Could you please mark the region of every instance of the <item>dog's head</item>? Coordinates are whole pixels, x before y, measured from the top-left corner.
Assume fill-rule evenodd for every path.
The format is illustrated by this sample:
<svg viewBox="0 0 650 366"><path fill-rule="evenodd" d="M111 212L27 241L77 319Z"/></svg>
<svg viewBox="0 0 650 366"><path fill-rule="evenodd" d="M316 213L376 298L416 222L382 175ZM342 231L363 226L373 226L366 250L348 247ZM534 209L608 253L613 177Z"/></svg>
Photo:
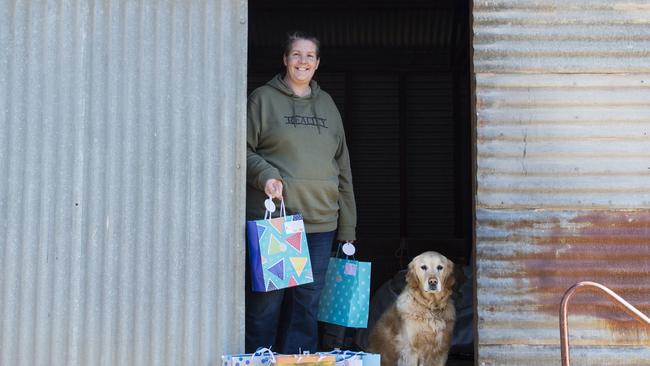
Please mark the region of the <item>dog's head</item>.
<svg viewBox="0 0 650 366"><path fill-rule="evenodd" d="M454 263L441 254L433 251L429 251L416 256L409 264L406 278L408 286L419 291L424 294L450 294L455 281L454 280L453 269Z"/></svg>

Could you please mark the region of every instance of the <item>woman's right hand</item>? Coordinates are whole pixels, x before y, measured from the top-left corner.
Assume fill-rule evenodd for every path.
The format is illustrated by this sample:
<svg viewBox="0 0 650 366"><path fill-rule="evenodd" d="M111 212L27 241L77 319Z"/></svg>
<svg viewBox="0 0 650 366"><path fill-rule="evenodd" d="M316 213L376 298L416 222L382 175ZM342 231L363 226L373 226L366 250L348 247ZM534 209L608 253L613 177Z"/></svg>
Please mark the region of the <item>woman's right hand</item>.
<svg viewBox="0 0 650 366"><path fill-rule="evenodd" d="M283 186L282 181L273 178L266 181L264 190L268 197L275 198L282 200L282 196Z"/></svg>

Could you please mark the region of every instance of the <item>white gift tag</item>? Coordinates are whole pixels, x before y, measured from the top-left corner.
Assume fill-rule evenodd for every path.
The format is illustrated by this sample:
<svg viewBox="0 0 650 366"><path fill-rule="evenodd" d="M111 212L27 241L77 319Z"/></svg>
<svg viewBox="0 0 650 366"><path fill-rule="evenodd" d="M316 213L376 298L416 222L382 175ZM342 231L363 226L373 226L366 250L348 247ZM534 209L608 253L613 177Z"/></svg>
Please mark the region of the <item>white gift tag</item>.
<svg viewBox="0 0 650 366"><path fill-rule="evenodd" d="M295 221L289 221L284 223L285 232L288 234L298 233L300 232L304 232L304 224L302 220L299 220Z"/></svg>
<svg viewBox="0 0 650 366"><path fill-rule="evenodd" d="M350 242L346 242L342 247L343 253L348 256L352 256L355 254L356 250L355 246L351 243Z"/></svg>
<svg viewBox="0 0 650 366"><path fill-rule="evenodd" d="M272 199L270 198L269 198L265 200L264 203L266 210L272 213L275 212L276 208L276 207Z"/></svg>

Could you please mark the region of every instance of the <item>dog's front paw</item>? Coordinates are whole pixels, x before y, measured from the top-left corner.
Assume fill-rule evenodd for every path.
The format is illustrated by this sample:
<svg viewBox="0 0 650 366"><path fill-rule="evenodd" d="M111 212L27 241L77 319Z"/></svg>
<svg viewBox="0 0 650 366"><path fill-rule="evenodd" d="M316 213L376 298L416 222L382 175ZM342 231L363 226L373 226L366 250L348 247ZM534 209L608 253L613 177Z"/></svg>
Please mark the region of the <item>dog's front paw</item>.
<svg viewBox="0 0 650 366"><path fill-rule="evenodd" d="M422 366L424 365L419 365L417 358L417 357L411 350L407 350L400 353L400 356L398 361L397 366Z"/></svg>

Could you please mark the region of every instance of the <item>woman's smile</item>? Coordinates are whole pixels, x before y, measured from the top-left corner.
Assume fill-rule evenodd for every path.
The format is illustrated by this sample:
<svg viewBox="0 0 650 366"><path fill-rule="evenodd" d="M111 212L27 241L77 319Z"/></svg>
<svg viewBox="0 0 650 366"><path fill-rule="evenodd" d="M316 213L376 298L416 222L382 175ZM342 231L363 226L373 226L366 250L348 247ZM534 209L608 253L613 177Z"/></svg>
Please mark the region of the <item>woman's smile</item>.
<svg viewBox="0 0 650 366"><path fill-rule="evenodd" d="M315 44L308 40L298 40L293 43L291 50L284 58L284 63L287 68L286 80L291 87L304 87L308 85L318 67L320 61L317 55L317 49Z"/></svg>

